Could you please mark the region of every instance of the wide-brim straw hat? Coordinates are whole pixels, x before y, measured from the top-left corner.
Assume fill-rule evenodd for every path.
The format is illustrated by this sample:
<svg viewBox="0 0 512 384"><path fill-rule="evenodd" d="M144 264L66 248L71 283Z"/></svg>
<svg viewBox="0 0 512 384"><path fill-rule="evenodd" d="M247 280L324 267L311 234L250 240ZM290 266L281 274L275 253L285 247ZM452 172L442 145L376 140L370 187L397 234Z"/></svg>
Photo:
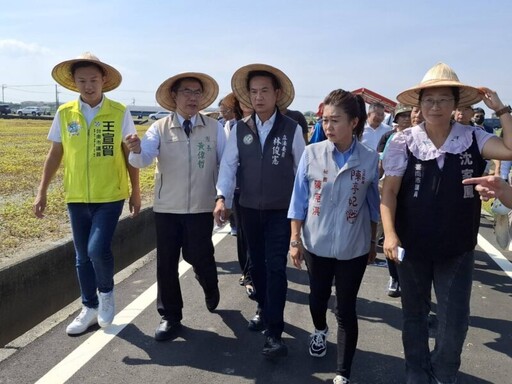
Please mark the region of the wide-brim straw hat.
<svg viewBox="0 0 512 384"><path fill-rule="evenodd" d="M277 79L279 83L281 91L280 95L276 102L277 105L280 110L285 110L293 101L295 94L293 84L286 74L277 68L264 64L251 64L240 68L233 74L231 81L231 86L234 93L238 100L246 105L252 105L249 92L247 85L247 80L250 72L257 71L265 71L274 75Z"/></svg>
<svg viewBox="0 0 512 384"><path fill-rule="evenodd" d="M89 52L85 52L75 59L63 61L55 66L52 71L52 76L56 82L65 88L76 92L80 92L76 85L74 79L71 69L74 64L80 62L88 62L93 63L102 68L105 79L102 89L103 92L108 92L118 87L121 83L122 77L119 71L113 67L99 60L96 56Z"/></svg>
<svg viewBox="0 0 512 384"><path fill-rule="evenodd" d="M160 85L156 92L156 99L160 106L171 111L176 111L176 103L171 94L171 89L174 83L179 80L185 78L193 78L198 80L202 83L203 95L199 103L199 109L202 110L211 105L217 97L219 92L219 87L216 81L210 76L204 73L192 72L184 72L186 73L181 73L167 79Z"/></svg>
<svg viewBox="0 0 512 384"><path fill-rule="evenodd" d="M443 87L458 87L460 91L460 98L458 106L469 106L477 103L481 101L483 96L479 89L462 83L459 81L458 77L451 67L443 63L439 63L429 69L419 84L402 92L397 96L397 100L403 104L415 106L419 106L420 103L419 98L420 91L423 89Z"/></svg>

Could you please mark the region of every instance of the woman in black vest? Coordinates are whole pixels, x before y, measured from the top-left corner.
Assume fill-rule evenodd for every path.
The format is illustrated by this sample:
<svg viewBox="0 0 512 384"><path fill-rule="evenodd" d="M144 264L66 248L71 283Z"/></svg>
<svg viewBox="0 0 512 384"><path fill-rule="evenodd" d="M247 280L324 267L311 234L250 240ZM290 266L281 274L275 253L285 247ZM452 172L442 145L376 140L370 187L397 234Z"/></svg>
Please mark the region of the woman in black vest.
<svg viewBox="0 0 512 384"><path fill-rule="evenodd" d="M485 168L485 158L500 159L512 158L512 118L496 93L487 88L475 88L462 84L453 70L445 64L439 63L428 71L420 84L397 95L398 102L420 107L425 122L394 135L384 153L383 166L385 174L381 203L381 213L385 236L384 251L386 257L397 262L402 294L403 320L403 340L406 363L406 382L415 384L428 383L455 383L460 365L460 355L468 327L474 253L478 234L481 202L472 185L463 185L462 180L481 175ZM456 108L478 103L482 100L501 118L504 133L503 140L480 129L451 121L451 114ZM436 293L438 326L434 351L429 351L428 317L432 284ZM406 250L403 260L398 259L398 246Z"/></svg>

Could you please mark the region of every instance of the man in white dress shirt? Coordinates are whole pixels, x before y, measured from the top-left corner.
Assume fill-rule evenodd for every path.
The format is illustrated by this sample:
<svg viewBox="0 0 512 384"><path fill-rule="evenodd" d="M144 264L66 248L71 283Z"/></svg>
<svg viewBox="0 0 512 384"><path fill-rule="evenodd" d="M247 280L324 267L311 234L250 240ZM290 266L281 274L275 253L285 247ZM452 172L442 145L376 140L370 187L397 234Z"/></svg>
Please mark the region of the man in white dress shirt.
<svg viewBox="0 0 512 384"><path fill-rule="evenodd" d="M375 103L370 105L368 112L367 123L366 123L362 137L362 143L374 150L376 150L379 142L382 136L387 132L393 129L388 125L383 123L385 116L385 108L383 104L379 103Z"/></svg>
<svg viewBox="0 0 512 384"><path fill-rule="evenodd" d="M227 218L227 208L231 207L236 178L240 189L239 203L243 229L246 235L251 267L249 271L253 281L258 307L256 316L249 321L248 328L253 331L262 331L266 328L266 340L262 353L266 358L274 358L287 355L287 348L281 337L284 327L283 313L286 300L287 285L286 268L290 234L290 222L287 215L296 170L305 145L301 127L297 123L280 112L285 110L292 102L294 95L293 85L288 77L279 69L263 64L251 64L238 69L232 77L232 88L235 95L241 103L252 106L255 112L250 116L238 121L231 131L221 163L217 188L216 206L214 212L215 219L219 224Z"/></svg>

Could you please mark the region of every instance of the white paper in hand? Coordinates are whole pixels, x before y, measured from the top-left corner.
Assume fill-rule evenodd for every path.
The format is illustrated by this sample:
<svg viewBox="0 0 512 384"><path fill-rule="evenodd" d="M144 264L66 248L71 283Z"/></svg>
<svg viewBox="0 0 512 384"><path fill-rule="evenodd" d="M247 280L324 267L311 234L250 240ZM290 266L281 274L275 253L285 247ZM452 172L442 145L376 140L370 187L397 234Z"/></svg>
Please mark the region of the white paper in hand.
<svg viewBox="0 0 512 384"><path fill-rule="evenodd" d="M397 249L397 257L400 262L402 262L403 261L405 256L405 252L404 248L398 246Z"/></svg>

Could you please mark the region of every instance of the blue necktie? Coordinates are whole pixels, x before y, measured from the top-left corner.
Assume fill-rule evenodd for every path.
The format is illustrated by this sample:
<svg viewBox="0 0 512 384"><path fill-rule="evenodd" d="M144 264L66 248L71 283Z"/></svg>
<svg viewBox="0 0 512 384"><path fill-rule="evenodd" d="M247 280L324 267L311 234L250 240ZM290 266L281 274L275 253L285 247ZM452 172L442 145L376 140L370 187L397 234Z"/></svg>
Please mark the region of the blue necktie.
<svg viewBox="0 0 512 384"><path fill-rule="evenodd" d="M191 121L187 119L188 120L184 120L183 125L184 130L187 136L188 137L189 137L191 130Z"/></svg>

